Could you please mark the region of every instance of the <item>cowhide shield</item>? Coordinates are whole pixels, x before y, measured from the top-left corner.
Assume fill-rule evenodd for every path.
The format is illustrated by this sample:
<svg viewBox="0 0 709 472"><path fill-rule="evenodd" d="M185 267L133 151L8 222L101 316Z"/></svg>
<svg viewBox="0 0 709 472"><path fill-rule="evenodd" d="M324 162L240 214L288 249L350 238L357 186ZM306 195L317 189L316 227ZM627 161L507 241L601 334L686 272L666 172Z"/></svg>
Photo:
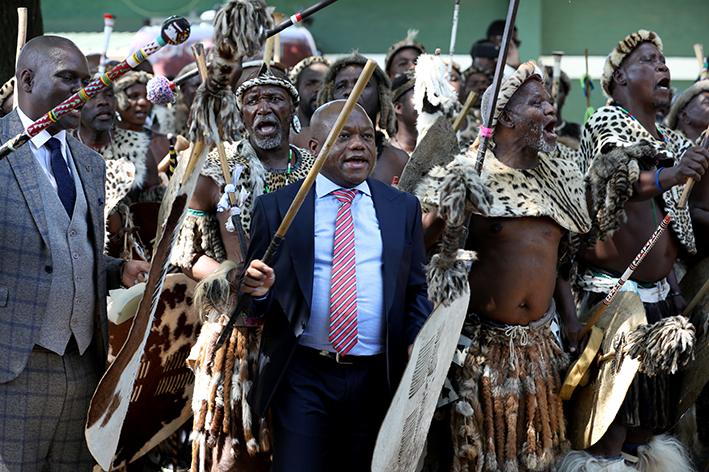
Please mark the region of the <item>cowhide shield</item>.
<svg viewBox="0 0 709 472"><path fill-rule="evenodd" d="M642 302L636 293L628 291L620 291L594 326L601 328L605 333L598 356L597 373L586 386L576 388L567 407L567 435L574 449L583 450L596 443L605 433L613 421L639 368L640 361L623 355L619 362L615 357L615 348L618 344L619 339L642 324L647 323ZM599 307L600 303L578 317L582 323L586 323Z"/></svg>
<svg viewBox="0 0 709 472"><path fill-rule="evenodd" d="M399 189L415 194L416 188L431 169L437 166L444 166L451 162L454 156L460 154L458 140L452 126L445 116L439 116L423 138L417 144L399 179Z"/></svg>
<svg viewBox="0 0 709 472"><path fill-rule="evenodd" d="M195 344L201 327L197 312L193 306L193 295L196 282L182 274L172 274L167 276L158 304L154 322L150 329L144 352L116 452L114 467L119 467L139 458L178 429L191 415L191 405L194 382L194 375L185 362L191 348ZM112 353L118 353L128 337L132 322L128 320L118 325L109 323L109 361Z"/></svg>
<svg viewBox="0 0 709 472"><path fill-rule="evenodd" d="M415 340L411 356L378 435L372 462L372 472L406 472L414 470L423 450L430 424L459 339L467 311L470 295L468 288L448 306L438 305L423 326Z"/></svg>
<svg viewBox="0 0 709 472"><path fill-rule="evenodd" d="M105 470L110 470L115 455L117 451L130 400L136 396L135 388L136 380L144 377L149 369L162 367L143 363L148 338L159 304L159 299L167 273L170 255L196 185L197 179L207 156L207 148L199 141L195 146L196 150L188 160L186 153L178 165L167 189L161 206L159 221L164 222L160 226L144 295L141 300L132 328L125 344L102 378L92 399L88 414L85 434L89 449L100 466ZM184 179L188 165L194 169ZM124 433L130 435L131 430Z"/></svg>
<svg viewBox="0 0 709 472"><path fill-rule="evenodd" d="M682 414L698 399L709 379L709 333L705 326L703 333L698 335L695 347L695 358L690 362L685 370L681 372L681 382L680 395L675 420L678 421ZM682 279L680 283L680 288L684 294L685 298L689 302L693 299L703 285L709 278L709 258L705 258L694 266ZM697 306L701 311L705 318L709 312L709 294L705 294ZM705 409L706 400L703 399L701 408ZM702 393L708 395L709 391ZM697 418L701 416L698 411Z"/></svg>

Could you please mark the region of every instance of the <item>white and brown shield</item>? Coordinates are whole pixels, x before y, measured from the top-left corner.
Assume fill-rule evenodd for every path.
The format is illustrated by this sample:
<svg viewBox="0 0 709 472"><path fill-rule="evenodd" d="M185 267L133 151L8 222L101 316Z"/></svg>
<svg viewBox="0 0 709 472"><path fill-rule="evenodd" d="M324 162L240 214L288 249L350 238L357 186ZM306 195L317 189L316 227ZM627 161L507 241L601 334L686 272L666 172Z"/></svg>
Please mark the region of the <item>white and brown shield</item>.
<svg viewBox="0 0 709 472"><path fill-rule="evenodd" d="M187 367L186 359L198 336L201 324L197 313L193 306L193 293L196 282L182 274L172 274L167 276L155 313L155 320L150 329L136 379L114 460L114 468L136 460L174 432L191 416L191 405L195 374ZM109 323L109 362L111 354L119 351L127 339L133 319L129 319L120 324ZM127 307L132 305L134 315L138 304L128 300ZM126 318L128 307L120 313ZM143 293L136 293L134 298L141 298Z"/></svg>
<svg viewBox="0 0 709 472"><path fill-rule="evenodd" d="M92 399L88 415L85 433L89 449L100 466L105 470L110 470L117 450L131 400L135 395L136 380L142 378L145 365L143 361L144 356L152 347L147 343L158 307L161 292L166 278L170 255L187 210L187 205L194 191L199 173L206 159L207 151L203 143L197 142L189 159L184 155L175 171L161 204L158 235L144 295L141 300L132 328L124 345L102 378ZM124 434L133 434L130 430Z"/></svg>
<svg viewBox="0 0 709 472"><path fill-rule="evenodd" d="M372 472L405 472L414 470L423 450L430 424L459 339L467 311L470 295L466 282L466 290L447 307L440 303L426 321L415 340L411 356L378 435L372 462Z"/></svg>

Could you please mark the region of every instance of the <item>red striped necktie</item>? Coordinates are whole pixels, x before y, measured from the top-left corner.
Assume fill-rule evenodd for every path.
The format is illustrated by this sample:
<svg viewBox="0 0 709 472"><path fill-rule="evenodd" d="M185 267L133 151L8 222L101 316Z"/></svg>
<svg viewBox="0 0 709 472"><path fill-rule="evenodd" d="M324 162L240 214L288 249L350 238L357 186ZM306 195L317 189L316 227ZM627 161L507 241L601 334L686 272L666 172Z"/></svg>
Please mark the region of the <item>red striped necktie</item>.
<svg viewBox="0 0 709 472"><path fill-rule="evenodd" d="M354 225L351 210L351 204L358 190L339 189L332 192L341 204L338 210L335 225L334 245L331 288L331 306L329 340L336 351L343 356L356 345L358 338L355 244Z"/></svg>

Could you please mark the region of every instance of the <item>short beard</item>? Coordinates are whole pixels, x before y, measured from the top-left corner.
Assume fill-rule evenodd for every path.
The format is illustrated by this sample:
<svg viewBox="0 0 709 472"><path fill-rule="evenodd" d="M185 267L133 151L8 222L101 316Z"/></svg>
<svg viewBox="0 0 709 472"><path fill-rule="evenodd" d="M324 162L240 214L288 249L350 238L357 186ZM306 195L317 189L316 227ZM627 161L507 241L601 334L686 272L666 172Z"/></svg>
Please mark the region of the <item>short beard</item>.
<svg viewBox="0 0 709 472"><path fill-rule="evenodd" d="M252 145L263 150L272 150L281 147L284 142L288 142L289 136L289 127L285 127L276 119L277 126L281 127L280 132L273 137L267 138L262 138L258 137L255 131L255 125L254 127L254 131L250 133ZM258 123L254 123L256 126Z"/></svg>
<svg viewBox="0 0 709 472"><path fill-rule="evenodd" d="M252 134L251 138L255 147L265 150L272 150L277 148L281 146L284 139L281 133L275 137L262 139L253 134Z"/></svg>
<svg viewBox="0 0 709 472"><path fill-rule="evenodd" d="M540 127L538 131L534 128L534 132L527 136L524 141L527 147L533 150L538 153L541 152L549 154L554 152L557 148L557 144L555 141L553 144L548 142L544 137L544 130Z"/></svg>
<svg viewBox="0 0 709 472"><path fill-rule="evenodd" d="M658 100L654 100L653 102L653 106L658 109L661 109L668 106L669 105L669 101L667 101L663 102Z"/></svg>

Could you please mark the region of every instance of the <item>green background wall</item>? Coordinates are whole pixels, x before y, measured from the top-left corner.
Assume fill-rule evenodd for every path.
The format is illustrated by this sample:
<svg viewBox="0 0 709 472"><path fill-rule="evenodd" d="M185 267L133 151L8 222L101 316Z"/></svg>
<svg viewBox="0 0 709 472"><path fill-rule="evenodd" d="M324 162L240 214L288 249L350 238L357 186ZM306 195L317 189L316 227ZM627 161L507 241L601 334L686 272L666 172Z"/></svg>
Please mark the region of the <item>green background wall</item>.
<svg viewBox="0 0 709 472"><path fill-rule="evenodd" d="M517 21L520 38L523 42L520 51L522 60L535 59L554 50L563 50L567 55L583 55L584 48L589 48L589 55L606 56L620 39L630 32L641 28L657 30L665 43L665 55L693 57L692 45L697 42L706 44L709 52L709 30L705 27L709 14L709 0L521 0ZM329 54L346 53L356 48L365 53L384 53L391 44L403 38L410 27L420 30L418 38L431 52L439 46L446 54L449 46L454 0L340 0L316 15L310 29L320 50ZM109 4L86 0L43 0L44 31L101 31L103 27L102 13L110 12L117 15L115 31L137 31L148 17L159 18L176 13L187 15L193 10L199 13L214 6L216 0L117 0ZM508 5L506 0L461 0L456 52L465 55L474 41L484 36L486 27L491 20L505 17ZM579 121L582 117L586 102L576 80L564 111L564 118ZM268 0L278 11L288 15L312 5L317 0ZM605 99L597 85L592 104L596 108L604 104ZM674 81L672 85L683 91L691 83ZM590 74L597 80L600 70Z"/></svg>

